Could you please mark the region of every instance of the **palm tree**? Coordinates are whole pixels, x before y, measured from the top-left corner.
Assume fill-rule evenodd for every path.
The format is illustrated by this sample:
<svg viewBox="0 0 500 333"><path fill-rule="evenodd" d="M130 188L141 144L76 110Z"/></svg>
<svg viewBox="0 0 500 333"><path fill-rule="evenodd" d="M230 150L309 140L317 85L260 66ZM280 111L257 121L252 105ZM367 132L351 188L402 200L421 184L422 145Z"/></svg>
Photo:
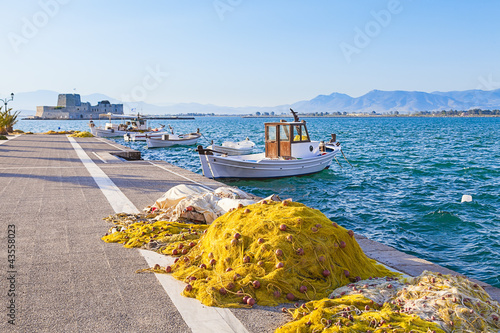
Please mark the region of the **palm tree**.
<svg viewBox="0 0 500 333"><path fill-rule="evenodd" d="M0 105L0 135L7 135L8 133L6 129L6 120L4 116L4 112L1 111L2 107Z"/></svg>
<svg viewBox="0 0 500 333"><path fill-rule="evenodd" d="M11 113L12 108L7 110L1 111L2 107L0 105L0 135L7 135L9 132L13 132L13 126L18 122L17 118L21 111L17 111L13 113Z"/></svg>

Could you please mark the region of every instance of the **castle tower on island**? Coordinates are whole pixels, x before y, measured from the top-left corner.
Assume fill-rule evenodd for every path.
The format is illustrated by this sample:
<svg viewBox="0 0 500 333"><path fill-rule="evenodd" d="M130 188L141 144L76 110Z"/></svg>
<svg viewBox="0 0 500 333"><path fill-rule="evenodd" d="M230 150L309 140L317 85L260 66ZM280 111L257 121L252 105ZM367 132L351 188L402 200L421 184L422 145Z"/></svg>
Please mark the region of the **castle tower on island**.
<svg viewBox="0 0 500 333"><path fill-rule="evenodd" d="M80 94L59 94L58 99L57 106L37 106L36 116L33 118L38 119L98 119L99 114L111 113L114 114L123 114L123 104L112 104L106 100L100 101L97 105L93 106L88 102L81 103Z"/></svg>

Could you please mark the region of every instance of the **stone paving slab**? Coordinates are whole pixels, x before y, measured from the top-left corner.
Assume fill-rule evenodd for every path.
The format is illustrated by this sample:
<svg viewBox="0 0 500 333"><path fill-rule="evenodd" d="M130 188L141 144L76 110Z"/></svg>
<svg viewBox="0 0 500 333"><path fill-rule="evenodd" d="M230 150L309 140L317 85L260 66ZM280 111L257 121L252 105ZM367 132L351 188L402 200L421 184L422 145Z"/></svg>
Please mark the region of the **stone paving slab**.
<svg viewBox="0 0 500 333"><path fill-rule="evenodd" d="M118 244L105 244L100 239L110 226L101 219L115 212L84 166L65 136L23 135L2 144L0 149L0 217L7 223L16 225L16 253L17 329L21 332L149 332L157 331L186 332L190 330L153 274L134 274L137 269L144 268L148 265L138 251L127 249ZM176 185L195 182L213 189L225 185L163 162L142 161L124 162L105 155L122 148L110 140L91 138L77 138L77 142L89 156L139 209L151 204L166 191ZM356 234L357 241L368 256L390 267L411 275L418 275L424 270L457 273ZM258 306L253 309L237 309L231 310L250 332L269 332L290 319L276 308ZM7 282L5 276L6 251L0 251L1 271L0 300L6 304ZM500 300L500 290L480 282L494 299ZM0 332L14 331L2 320L0 324ZM0 232L0 241L6 245L7 236L5 227Z"/></svg>

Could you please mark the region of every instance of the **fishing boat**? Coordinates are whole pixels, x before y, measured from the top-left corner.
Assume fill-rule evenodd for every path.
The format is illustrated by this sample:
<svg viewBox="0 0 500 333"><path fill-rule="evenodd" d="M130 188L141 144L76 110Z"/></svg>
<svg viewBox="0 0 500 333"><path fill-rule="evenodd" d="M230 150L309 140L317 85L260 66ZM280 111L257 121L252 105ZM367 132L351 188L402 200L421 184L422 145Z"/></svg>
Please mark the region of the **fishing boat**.
<svg viewBox="0 0 500 333"><path fill-rule="evenodd" d="M256 154L230 156L201 146L197 147L204 176L211 178L274 178L312 174L328 168L335 155L341 152L341 144L335 140L337 135L333 134L331 139L327 144L323 141L311 141L309 135L305 120L300 121L296 112L291 109L295 121L289 122L283 120L279 122L265 123L265 152Z"/></svg>
<svg viewBox="0 0 500 333"><path fill-rule="evenodd" d="M161 138L164 134L168 135L173 134L173 130L171 126L169 126L170 130L166 131L164 130L165 126L166 125L162 125L159 127L151 130L147 132L136 132L132 131L127 133L123 135L124 141L146 141L146 137L155 138Z"/></svg>
<svg viewBox="0 0 500 333"><path fill-rule="evenodd" d="M156 148L176 146L188 146L196 144L197 140L202 136L198 129L196 133L181 134L177 135L173 134L165 134L158 138L154 137L149 137L149 134L146 138L147 146L149 148Z"/></svg>
<svg viewBox="0 0 500 333"><path fill-rule="evenodd" d="M107 117L109 122L105 123L104 127L100 126L96 126L92 120L90 120L89 126L92 134L97 137L121 137L127 133L132 132L147 132L152 130L148 127L146 119L139 116L117 115L108 113L99 115L99 123L102 116ZM119 119L122 121L119 123L113 123L111 119Z"/></svg>
<svg viewBox="0 0 500 333"><path fill-rule="evenodd" d="M223 145L216 145L212 143L212 145L206 148L217 152L231 156L236 155L244 155L251 154L256 144L247 138L246 139L238 142L226 141L221 144Z"/></svg>

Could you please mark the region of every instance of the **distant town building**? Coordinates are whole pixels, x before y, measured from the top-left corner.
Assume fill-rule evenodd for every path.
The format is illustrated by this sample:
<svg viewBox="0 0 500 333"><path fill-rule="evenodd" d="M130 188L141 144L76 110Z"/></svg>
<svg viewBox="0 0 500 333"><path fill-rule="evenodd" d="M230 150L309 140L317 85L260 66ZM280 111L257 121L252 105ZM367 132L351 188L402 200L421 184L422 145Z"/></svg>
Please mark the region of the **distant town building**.
<svg viewBox="0 0 500 333"><path fill-rule="evenodd" d="M111 113L114 114L123 114L123 104L112 104L106 100L100 101L96 106L92 106L89 102L82 103L79 94L59 94L58 99L57 106L37 106L35 118L48 119L98 119L99 114Z"/></svg>

